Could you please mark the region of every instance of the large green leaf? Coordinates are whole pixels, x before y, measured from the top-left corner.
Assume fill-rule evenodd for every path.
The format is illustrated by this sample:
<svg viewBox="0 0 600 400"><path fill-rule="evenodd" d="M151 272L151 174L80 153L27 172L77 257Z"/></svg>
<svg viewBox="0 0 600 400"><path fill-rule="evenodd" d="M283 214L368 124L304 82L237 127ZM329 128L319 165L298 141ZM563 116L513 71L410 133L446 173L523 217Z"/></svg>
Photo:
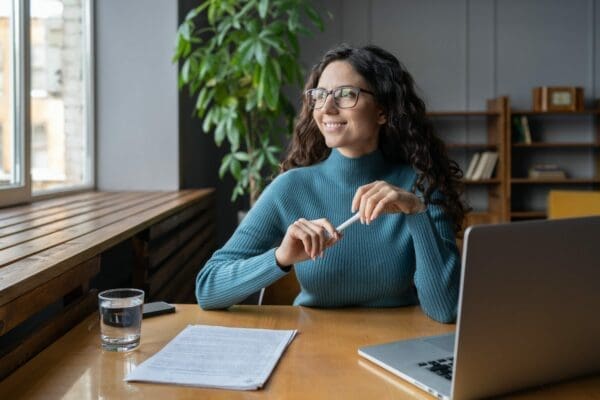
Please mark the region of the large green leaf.
<svg viewBox="0 0 600 400"><path fill-rule="evenodd" d="M230 172L236 180L239 180L241 176L242 171L241 162L233 157L230 163Z"/></svg>
<svg viewBox="0 0 600 400"><path fill-rule="evenodd" d="M258 9L259 15L261 19L265 19L266 18L269 5L269 0L260 0L258 5Z"/></svg>
<svg viewBox="0 0 600 400"><path fill-rule="evenodd" d="M180 71L182 81L185 83L189 82L190 64L191 59L189 57L184 63L181 69L181 73Z"/></svg>
<svg viewBox="0 0 600 400"><path fill-rule="evenodd" d="M260 39L257 38L254 42L254 51L255 57L257 61L260 65L264 66L267 60L267 50Z"/></svg>
<svg viewBox="0 0 600 400"><path fill-rule="evenodd" d="M267 63L265 70L264 76L265 94L265 99L268 107L273 110L277 108L279 98L280 88L280 81L278 78L277 68L280 66L272 59Z"/></svg>
<svg viewBox="0 0 600 400"><path fill-rule="evenodd" d="M248 153L239 151L234 154L234 156L237 160L242 161L246 161L244 162L250 161L250 157Z"/></svg>
<svg viewBox="0 0 600 400"><path fill-rule="evenodd" d="M222 143L226 136L226 130L227 120L223 118L221 118L217 123L217 125L214 133L215 141L217 145L217 146L221 146Z"/></svg>
<svg viewBox="0 0 600 400"><path fill-rule="evenodd" d="M220 168L219 169L219 177L222 179L229 168L233 155L231 154L227 154L227 155L223 157Z"/></svg>
<svg viewBox="0 0 600 400"><path fill-rule="evenodd" d="M191 25L187 23L181 24L178 30L178 34L182 37L181 38L187 41L189 41L191 38Z"/></svg>

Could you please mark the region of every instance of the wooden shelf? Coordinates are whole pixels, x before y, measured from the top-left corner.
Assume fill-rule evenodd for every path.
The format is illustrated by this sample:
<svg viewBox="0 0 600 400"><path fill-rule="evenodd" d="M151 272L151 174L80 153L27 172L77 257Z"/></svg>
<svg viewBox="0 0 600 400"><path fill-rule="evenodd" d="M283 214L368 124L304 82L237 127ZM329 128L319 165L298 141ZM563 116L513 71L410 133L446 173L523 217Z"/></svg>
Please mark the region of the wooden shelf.
<svg viewBox="0 0 600 400"><path fill-rule="evenodd" d="M545 209L545 204L541 204L549 191L556 189L586 190L600 188L600 107L576 112L564 111L552 111L548 112L523 109L511 110L509 97L503 96L488 100L484 111L434 111L426 114L433 119L435 118L436 128L439 132L450 132L448 139L455 142L445 144L452 157L461 160L461 165L466 171L475 154L488 151L497 152L499 157L493 178L481 180L462 180L467 194L472 193L472 202L477 205L480 197L487 195L487 209L469 213L467 220L471 223L493 223L505 221L546 218L546 211L525 211ZM591 159L593 171L590 178L571 177L567 178L529 178L525 169L533 164L547 162L546 160L560 160L563 155L567 155L564 168L575 167L574 159L581 155ZM535 129L539 139L548 138L552 141L538 141L531 143L515 143L511 140L513 131L512 115L518 119L522 117L531 117L535 122ZM580 129L576 130L578 135L570 135L571 126L584 124L587 130L592 130L592 136L583 136ZM472 127L474 134L469 136L461 135L461 131L469 131ZM471 116L477 124L470 126ZM484 129L487 130L485 137L481 134ZM579 175L586 175L580 171Z"/></svg>
<svg viewBox="0 0 600 400"><path fill-rule="evenodd" d="M463 184L464 183L468 185L474 185L493 184L498 184L502 181L498 178L491 178L491 179L471 180L463 180Z"/></svg>
<svg viewBox="0 0 600 400"><path fill-rule="evenodd" d="M446 143L446 147L449 149L455 149L478 150L496 150L498 147L498 145L494 144L481 143L473 144L449 143Z"/></svg>
<svg viewBox="0 0 600 400"><path fill-rule="evenodd" d="M510 214L511 218L516 219L532 219L547 218L547 213L544 211L512 211Z"/></svg>
<svg viewBox="0 0 600 400"><path fill-rule="evenodd" d="M487 211L477 210L473 210L475 211L470 211L468 214L471 216L484 217L488 217L490 214L491 213Z"/></svg>
<svg viewBox="0 0 600 400"><path fill-rule="evenodd" d="M486 179L474 180L463 179L466 195L473 194L473 203L479 203L478 199L487 197L487 207L482 207L477 211L468 212L466 216L465 225L496 223L509 221L508 210L506 158L507 160L507 134L509 99L505 95L485 101L485 110L477 111L462 110L458 111L445 110L428 112L427 116L432 118L438 132L451 132L453 136L448 135L445 145L452 158L460 159L465 165L461 165L465 174L476 153L495 152L498 156L494 169L494 177ZM473 135L469 139L460 133L473 128ZM448 144L447 140L454 141ZM472 121L474 126L469 126Z"/></svg>
<svg viewBox="0 0 600 400"><path fill-rule="evenodd" d="M600 179L596 178L569 178L563 179L551 178L545 179L539 178L535 179L529 178L511 178L511 183L514 184L593 184L600 183Z"/></svg>
<svg viewBox="0 0 600 400"><path fill-rule="evenodd" d="M513 110L510 112L514 115L536 116L551 115L558 115L562 116L575 115L573 116L582 115L596 115L600 114L600 109L593 109L595 110L571 111L544 111L522 110Z"/></svg>
<svg viewBox="0 0 600 400"><path fill-rule="evenodd" d="M530 148L555 148L559 149L578 148L600 148L600 143L570 142L561 143L541 142L534 142L529 144L525 143L514 143L511 145L515 148L521 148L525 149Z"/></svg>
<svg viewBox="0 0 600 400"><path fill-rule="evenodd" d="M430 111L432 112L427 112L427 116L434 117L454 117L475 116L499 116L501 112L495 111Z"/></svg>

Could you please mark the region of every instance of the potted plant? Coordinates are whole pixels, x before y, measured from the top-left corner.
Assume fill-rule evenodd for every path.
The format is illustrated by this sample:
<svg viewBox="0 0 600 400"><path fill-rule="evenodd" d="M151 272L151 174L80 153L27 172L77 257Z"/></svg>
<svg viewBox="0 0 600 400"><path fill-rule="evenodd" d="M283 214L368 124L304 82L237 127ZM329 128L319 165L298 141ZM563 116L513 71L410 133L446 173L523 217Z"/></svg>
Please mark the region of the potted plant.
<svg viewBox="0 0 600 400"><path fill-rule="evenodd" d="M203 119L202 129L205 133L212 132L217 146L227 143L230 151L222 159L218 174L221 178L229 172L236 181L231 200L249 193L250 205L254 204L265 184L265 177L278 169L281 138L291 133L295 111L290 101L283 95L282 90L286 85L302 85L303 73L299 60L300 50L298 40L299 35L311 33L302 21L307 21L322 30L323 21L309 0L206 0L189 12L178 29L176 51L173 59L180 62L179 88L188 87L191 96L196 96L195 110L199 118Z"/></svg>

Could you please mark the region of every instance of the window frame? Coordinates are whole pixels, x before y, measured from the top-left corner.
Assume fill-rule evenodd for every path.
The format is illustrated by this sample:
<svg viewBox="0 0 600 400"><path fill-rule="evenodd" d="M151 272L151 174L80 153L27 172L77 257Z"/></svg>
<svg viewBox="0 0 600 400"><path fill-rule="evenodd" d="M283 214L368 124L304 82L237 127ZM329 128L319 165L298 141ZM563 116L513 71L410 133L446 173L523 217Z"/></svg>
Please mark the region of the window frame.
<svg viewBox="0 0 600 400"><path fill-rule="evenodd" d="M31 83L30 64L31 51L30 32L30 0L13 0L11 15L14 26L10 49L12 57L10 74L13 78L13 85L9 88L13 105L10 111L13 118L15 134L14 153L15 160L14 164L21 179L22 185L0 189L0 207L60 196L95 189L96 184L95 129L95 82L94 67L95 63L94 28L94 16L95 0L81 0L82 7L83 41L82 51L83 55L82 75L84 92L84 112L86 135L85 139L86 144L84 184L63 188L47 189L33 192L31 177L31 104L30 87Z"/></svg>

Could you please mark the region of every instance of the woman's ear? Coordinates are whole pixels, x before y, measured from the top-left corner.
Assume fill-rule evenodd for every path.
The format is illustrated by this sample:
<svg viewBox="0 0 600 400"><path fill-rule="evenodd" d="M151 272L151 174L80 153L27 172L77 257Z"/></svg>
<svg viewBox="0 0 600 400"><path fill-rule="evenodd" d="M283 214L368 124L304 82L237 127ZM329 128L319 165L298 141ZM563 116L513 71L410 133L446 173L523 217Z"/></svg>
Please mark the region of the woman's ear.
<svg viewBox="0 0 600 400"><path fill-rule="evenodd" d="M387 123L387 116L383 109L379 109L378 111L377 122L379 125L383 125Z"/></svg>

